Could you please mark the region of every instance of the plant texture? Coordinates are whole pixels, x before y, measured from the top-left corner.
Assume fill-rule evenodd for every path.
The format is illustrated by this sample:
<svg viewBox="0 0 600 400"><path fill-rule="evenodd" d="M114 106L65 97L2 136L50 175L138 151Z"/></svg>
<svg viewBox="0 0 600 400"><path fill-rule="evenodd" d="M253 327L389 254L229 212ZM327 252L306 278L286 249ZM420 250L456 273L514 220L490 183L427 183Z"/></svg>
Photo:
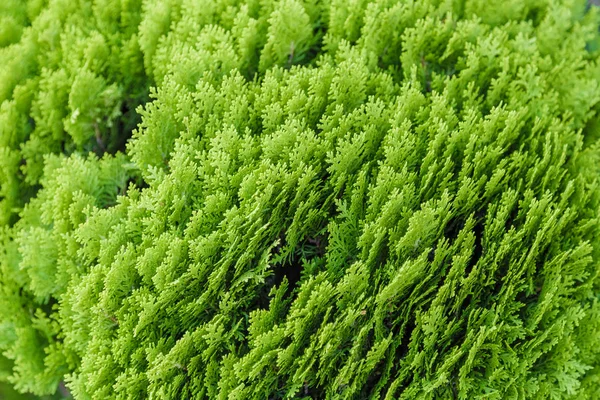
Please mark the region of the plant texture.
<svg viewBox="0 0 600 400"><path fill-rule="evenodd" d="M21 392L48 396L68 389L74 399L599 399L600 389L600 15L594 5L574 0L422 0L10 0L0 4L0 379Z"/></svg>

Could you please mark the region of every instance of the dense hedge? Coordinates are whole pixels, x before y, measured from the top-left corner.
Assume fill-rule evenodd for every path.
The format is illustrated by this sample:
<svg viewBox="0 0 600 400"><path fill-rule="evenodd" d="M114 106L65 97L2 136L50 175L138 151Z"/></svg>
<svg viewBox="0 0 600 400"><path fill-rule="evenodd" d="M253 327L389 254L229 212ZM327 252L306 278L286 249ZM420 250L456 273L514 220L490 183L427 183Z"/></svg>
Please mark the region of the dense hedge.
<svg viewBox="0 0 600 400"><path fill-rule="evenodd" d="M75 399L217 399L336 398L439 399L600 399L600 76L597 8L576 0L451 1L371 0L202 0L10 0L0 4L0 364L0 381L10 382L18 391L46 395L67 387Z"/></svg>

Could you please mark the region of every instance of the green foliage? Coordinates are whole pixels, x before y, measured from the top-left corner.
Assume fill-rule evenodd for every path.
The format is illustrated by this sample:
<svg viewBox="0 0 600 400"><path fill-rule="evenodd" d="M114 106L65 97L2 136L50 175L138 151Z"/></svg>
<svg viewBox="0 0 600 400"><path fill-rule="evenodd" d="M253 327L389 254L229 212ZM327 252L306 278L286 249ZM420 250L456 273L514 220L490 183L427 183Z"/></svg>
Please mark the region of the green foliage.
<svg viewBox="0 0 600 400"><path fill-rule="evenodd" d="M99 154L120 151L139 119L134 109L147 99L149 81L144 74L143 57L137 37L137 27L141 19L140 1L108 2L62 1L10 1L2 4L2 18L14 21L15 29L4 23L0 36L0 84L0 163L2 167L0 177L0 225L12 225L18 218L18 213L37 190L42 176L45 155L93 151Z"/></svg>
<svg viewBox="0 0 600 400"><path fill-rule="evenodd" d="M0 158L0 199L0 378L22 392L52 395L63 381L75 399L127 398L176 399L372 398L401 399L594 399L600 397L600 161L598 11L577 0L510 1L497 6L481 1L299 1L84 0L12 3L0 15L11 22L0 33Z"/></svg>

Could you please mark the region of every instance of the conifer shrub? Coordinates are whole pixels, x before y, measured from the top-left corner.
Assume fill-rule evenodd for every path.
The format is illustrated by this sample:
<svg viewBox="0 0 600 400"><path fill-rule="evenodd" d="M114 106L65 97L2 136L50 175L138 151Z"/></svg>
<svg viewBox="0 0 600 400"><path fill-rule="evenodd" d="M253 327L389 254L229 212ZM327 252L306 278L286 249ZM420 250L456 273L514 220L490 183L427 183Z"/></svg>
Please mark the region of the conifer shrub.
<svg viewBox="0 0 600 400"><path fill-rule="evenodd" d="M0 4L0 379L24 394L51 395L66 387L75 399L328 399L600 399L600 119L599 13L593 5L574 0L451 1L429 0L260 0L28 0Z"/></svg>

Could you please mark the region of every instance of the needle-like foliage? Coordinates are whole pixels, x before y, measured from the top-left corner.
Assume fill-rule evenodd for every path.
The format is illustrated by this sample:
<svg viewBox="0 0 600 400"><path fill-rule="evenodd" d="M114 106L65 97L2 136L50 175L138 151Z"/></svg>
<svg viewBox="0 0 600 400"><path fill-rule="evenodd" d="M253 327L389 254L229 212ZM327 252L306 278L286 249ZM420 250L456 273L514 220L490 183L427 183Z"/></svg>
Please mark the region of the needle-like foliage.
<svg viewBox="0 0 600 400"><path fill-rule="evenodd" d="M0 5L0 310L0 378L24 393L52 394L63 380L75 399L563 399L600 399L600 81L599 14L594 6L575 0L480 1L344 0L105 0L101 1L31 0Z"/></svg>

